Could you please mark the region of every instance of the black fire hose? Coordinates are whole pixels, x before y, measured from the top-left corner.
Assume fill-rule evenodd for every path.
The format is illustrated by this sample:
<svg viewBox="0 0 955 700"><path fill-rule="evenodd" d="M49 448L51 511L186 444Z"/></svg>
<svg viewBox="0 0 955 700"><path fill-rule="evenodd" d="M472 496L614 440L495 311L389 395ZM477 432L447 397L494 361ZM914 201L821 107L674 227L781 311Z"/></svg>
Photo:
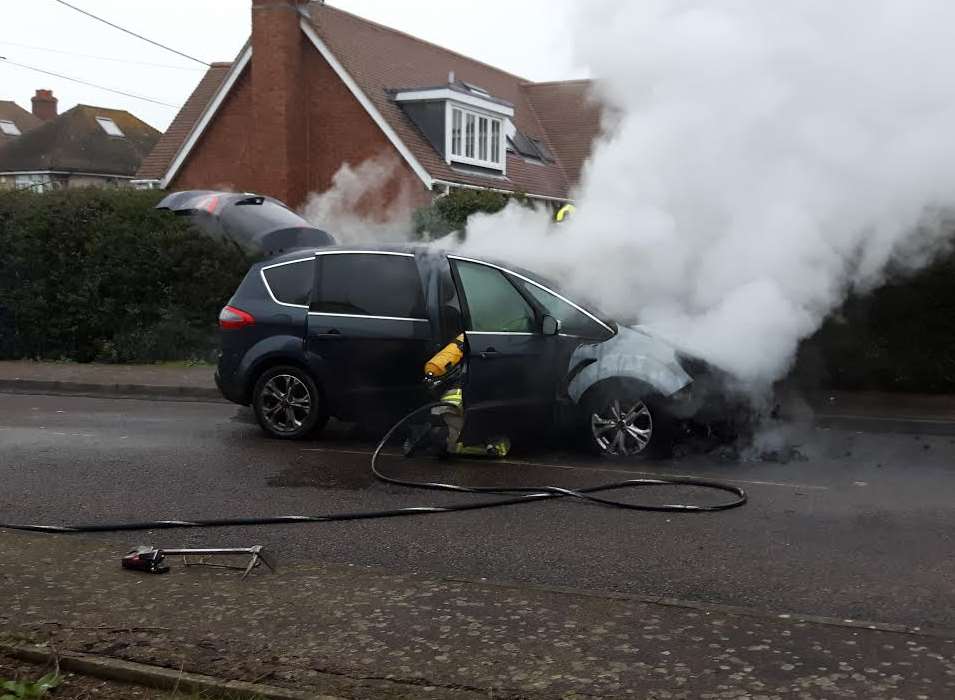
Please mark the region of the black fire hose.
<svg viewBox="0 0 955 700"><path fill-rule="evenodd" d="M678 478L657 478L631 479L578 489L568 489L554 486L516 487L481 487L405 480L386 475L379 470L377 460L390 439L401 427L421 414L439 406L458 407L453 404L439 401L422 406L404 417L387 432L378 444L371 457L371 470L375 477L384 482L412 488L475 494L499 495L504 498L447 506L418 506L384 510L335 513L324 515L298 515L192 520L168 520L70 525L52 525L0 523L0 528L5 529L52 533L108 532L186 528L261 525L359 520L455 512L490 508L555 498L571 497L608 506L631 510L674 512L710 512L726 510L743 505L748 500L745 491L738 487L715 481ZM601 492L618 489L660 485L675 486L692 486L728 492L734 496L732 500L712 505L668 504L633 504L592 495Z"/></svg>

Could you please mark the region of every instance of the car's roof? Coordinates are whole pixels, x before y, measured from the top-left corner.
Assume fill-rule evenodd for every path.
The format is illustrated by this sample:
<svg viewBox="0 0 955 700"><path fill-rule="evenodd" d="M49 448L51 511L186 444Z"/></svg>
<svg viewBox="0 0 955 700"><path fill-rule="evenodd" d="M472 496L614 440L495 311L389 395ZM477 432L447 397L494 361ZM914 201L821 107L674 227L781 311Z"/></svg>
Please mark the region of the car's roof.
<svg viewBox="0 0 955 700"><path fill-rule="evenodd" d="M454 257L486 263L527 278L555 292L562 294L561 286L553 280L547 278L535 272L497 259L473 256L450 249L441 248L421 243L384 243L371 245L337 245L318 248L302 248L287 252L260 262L252 267L257 268L308 258L320 253L337 252L388 252L412 254L425 253L436 255ZM588 300L582 300L583 304L590 308L591 312L602 318L609 318Z"/></svg>
<svg viewBox="0 0 955 700"><path fill-rule="evenodd" d="M320 253L337 252L390 252L411 254L428 253L436 255L456 257L490 264L525 277L555 290L559 288L556 282L545 277L535 272L501 260L482 256L478 257L459 252L452 249L439 248L422 243L384 243L371 245L336 245L317 248L301 248L286 252L259 262L258 266L265 266L307 258Z"/></svg>
<svg viewBox="0 0 955 700"><path fill-rule="evenodd" d="M338 245L315 248L309 247L292 250L260 262L263 266L306 258L320 253L337 252L391 252L411 254L424 253L468 259L490 264L529 278L547 286L555 286L554 282L533 271L525 269L501 260L482 256L478 257L466 254L450 249L439 248L421 243L384 243L371 245Z"/></svg>
<svg viewBox="0 0 955 700"><path fill-rule="evenodd" d="M311 247L294 249L258 262L256 266L266 266L310 257L324 252L396 252L414 254L419 251L433 250L424 244L397 243L370 245L342 245L326 246L317 248Z"/></svg>

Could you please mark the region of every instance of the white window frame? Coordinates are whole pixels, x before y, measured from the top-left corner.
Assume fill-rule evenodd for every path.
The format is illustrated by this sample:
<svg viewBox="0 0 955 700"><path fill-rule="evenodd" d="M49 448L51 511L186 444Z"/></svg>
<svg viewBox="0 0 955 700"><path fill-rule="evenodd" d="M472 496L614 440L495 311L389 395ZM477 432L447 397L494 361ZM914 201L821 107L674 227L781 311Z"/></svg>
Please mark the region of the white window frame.
<svg viewBox="0 0 955 700"><path fill-rule="evenodd" d="M446 103L446 131L445 147L447 163L461 163L490 169L506 174L506 156L505 119L499 115L449 100ZM467 156L468 145L467 128L469 120L473 120L473 156ZM460 138L455 140L453 136L455 113L460 114ZM496 155L492 147L495 122L499 135ZM482 121L485 125L483 147L481 126ZM480 157L482 150L487 154L485 158ZM458 152L454 150L455 145L459 147Z"/></svg>
<svg viewBox="0 0 955 700"><path fill-rule="evenodd" d="M23 134L16 123L11 120L4 120L0 120L0 132L8 136L18 136Z"/></svg>
<svg viewBox="0 0 955 700"><path fill-rule="evenodd" d="M449 143L448 151L452 153L463 152L464 134L464 116L462 110L450 110L451 120L449 128L450 132L448 139Z"/></svg>
<svg viewBox="0 0 955 700"><path fill-rule="evenodd" d="M461 156L473 160L479 160L476 156L477 142L478 141L476 131L478 117L476 113L462 110L464 117L464 142L463 153L453 154L451 156Z"/></svg>
<svg viewBox="0 0 955 700"><path fill-rule="evenodd" d="M94 118L106 134L112 137L120 137L125 138L125 134L112 118L104 116L97 116Z"/></svg>
<svg viewBox="0 0 955 700"><path fill-rule="evenodd" d="M14 186L16 190L31 190L34 192L41 193L47 191L52 190L54 185L52 176L48 173L19 173L14 175Z"/></svg>

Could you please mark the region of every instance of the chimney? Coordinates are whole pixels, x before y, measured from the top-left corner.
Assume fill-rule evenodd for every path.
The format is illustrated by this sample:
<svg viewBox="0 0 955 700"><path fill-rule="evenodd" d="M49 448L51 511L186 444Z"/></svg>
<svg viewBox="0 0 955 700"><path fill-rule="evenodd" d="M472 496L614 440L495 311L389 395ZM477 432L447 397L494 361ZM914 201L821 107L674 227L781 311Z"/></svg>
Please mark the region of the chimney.
<svg viewBox="0 0 955 700"><path fill-rule="evenodd" d="M58 113L57 108L58 101L50 89L37 89L32 99L32 112L35 116L44 121L48 121L56 118Z"/></svg>
<svg viewBox="0 0 955 700"><path fill-rule="evenodd" d="M279 198L293 208L302 204L307 194L306 92L304 86L304 60L307 38L299 27L305 3L300 0L252 0L252 44L251 77L254 124L252 150L257 171L252 175L257 192Z"/></svg>

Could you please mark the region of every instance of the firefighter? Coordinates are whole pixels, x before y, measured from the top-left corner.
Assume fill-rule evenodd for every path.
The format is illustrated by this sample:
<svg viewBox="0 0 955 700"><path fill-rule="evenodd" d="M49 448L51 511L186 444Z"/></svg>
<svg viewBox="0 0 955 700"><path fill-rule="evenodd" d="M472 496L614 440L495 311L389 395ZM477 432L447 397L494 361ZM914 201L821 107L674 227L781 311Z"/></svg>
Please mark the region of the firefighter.
<svg viewBox="0 0 955 700"><path fill-rule="evenodd" d="M431 412L434 425L422 429L405 442L405 453L408 457L425 442L436 444L442 454L464 456L505 457L510 449L510 440L505 437L496 437L481 445L466 446L458 440L464 425L464 411L462 386L466 368L466 358L465 338L463 332L426 362L424 369L426 385L435 393L440 392L440 401L450 405L435 406Z"/></svg>
<svg viewBox="0 0 955 700"><path fill-rule="evenodd" d="M555 222L561 223L574 215L576 210L574 205L568 203L561 207L557 212L555 216Z"/></svg>

